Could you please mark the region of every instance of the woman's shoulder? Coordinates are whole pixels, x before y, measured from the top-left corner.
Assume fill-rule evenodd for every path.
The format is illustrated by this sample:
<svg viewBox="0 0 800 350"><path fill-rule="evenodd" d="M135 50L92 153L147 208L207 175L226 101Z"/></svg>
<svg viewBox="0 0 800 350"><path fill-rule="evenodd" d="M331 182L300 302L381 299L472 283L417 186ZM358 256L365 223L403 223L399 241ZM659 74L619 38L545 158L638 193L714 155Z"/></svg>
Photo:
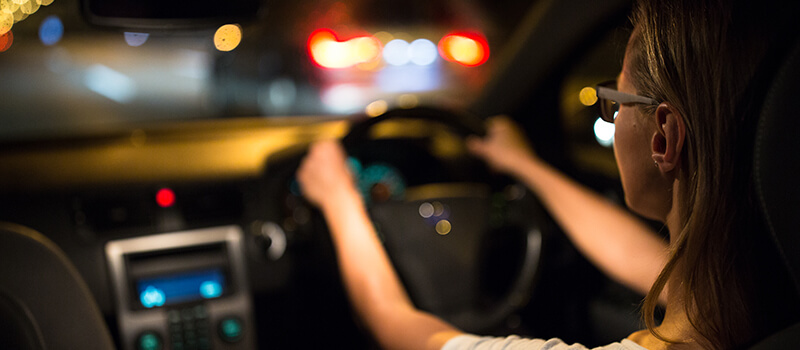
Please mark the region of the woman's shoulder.
<svg viewBox="0 0 800 350"><path fill-rule="evenodd" d="M532 350L540 349L545 350L586 350L590 349L579 343L568 344L558 338L545 339L531 338L524 338L514 335L506 337L485 337L468 334L464 334L456 337L447 342L442 348L442 350ZM594 350L647 350L640 346L633 341L626 339L619 342L609 344L605 346L594 348Z"/></svg>

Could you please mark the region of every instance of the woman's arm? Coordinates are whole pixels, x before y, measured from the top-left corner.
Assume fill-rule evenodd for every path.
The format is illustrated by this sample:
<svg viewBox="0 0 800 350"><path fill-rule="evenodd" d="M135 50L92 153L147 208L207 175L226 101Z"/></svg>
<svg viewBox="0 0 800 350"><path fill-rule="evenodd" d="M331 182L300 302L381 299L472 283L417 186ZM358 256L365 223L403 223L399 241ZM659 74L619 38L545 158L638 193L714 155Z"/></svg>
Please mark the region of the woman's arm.
<svg viewBox="0 0 800 350"><path fill-rule="evenodd" d="M323 141L313 145L298 171L298 177L306 197L321 209L330 230L346 289L354 307L383 348L390 349L439 349L451 338L462 333L439 318L414 308L375 232L346 164L346 156L341 146L334 141Z"/></svg>
<svg viewBox="0 0 800 350"><path fill-rule="evenodd" d="M508 173L527 185L539 198L579 250L597 266L612 278L642 293L647 293L666 262L668 250L667 243L634 215L566 176L539 159L529 146L525 138L514 123L506 117L496 117L490 120L487 136L483 139L473 138L469 140L468 145L472 152L484 159L497 170Z"/></svg>

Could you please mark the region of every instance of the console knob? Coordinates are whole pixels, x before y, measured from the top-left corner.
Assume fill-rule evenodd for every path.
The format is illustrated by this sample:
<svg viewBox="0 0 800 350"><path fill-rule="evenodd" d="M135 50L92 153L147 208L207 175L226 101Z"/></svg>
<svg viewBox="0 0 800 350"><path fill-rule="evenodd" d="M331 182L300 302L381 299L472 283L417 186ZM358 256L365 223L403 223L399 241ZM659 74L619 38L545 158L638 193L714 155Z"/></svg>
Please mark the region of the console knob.
<svg viewBox="0 0 800 350"><path fill-rule="evenodd" d="M232 343L239 341L243 338L243 327L242 323L238 318L232 317L227 317L220 321L218 328L220 336L225 342Z"/></svg>

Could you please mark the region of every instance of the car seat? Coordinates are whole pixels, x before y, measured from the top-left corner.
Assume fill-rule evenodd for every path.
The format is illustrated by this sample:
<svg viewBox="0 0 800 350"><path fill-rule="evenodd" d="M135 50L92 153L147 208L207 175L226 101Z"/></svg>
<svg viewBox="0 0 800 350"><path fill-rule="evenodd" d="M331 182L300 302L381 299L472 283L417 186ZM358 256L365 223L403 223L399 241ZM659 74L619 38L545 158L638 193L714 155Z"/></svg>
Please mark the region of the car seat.
<svg viewBox="0 0 800 350"><path fill-rule="evenodd" d="M800 115L797 108L797 99L800 94L800 85L797 80L800 76L800 40L793 40L794 44L788 46L787 52L768 89L762 106L757 128L754 155L754 172L759 204L766 219L769 233L772 237L791 276L796 292L800 295L800 229L800 161ZM796 323L770 336L753 346L751 350L782 349L800 349L800 323Z"/></svg>
<svg viewBox="0 0 800 350"><path fill-rule="evenodd" d="M114 344L100 311L83 279L64 253L51 241L43 235L29 228L14 224L0 222L0 343L3 349L113 349Z"/></svg>

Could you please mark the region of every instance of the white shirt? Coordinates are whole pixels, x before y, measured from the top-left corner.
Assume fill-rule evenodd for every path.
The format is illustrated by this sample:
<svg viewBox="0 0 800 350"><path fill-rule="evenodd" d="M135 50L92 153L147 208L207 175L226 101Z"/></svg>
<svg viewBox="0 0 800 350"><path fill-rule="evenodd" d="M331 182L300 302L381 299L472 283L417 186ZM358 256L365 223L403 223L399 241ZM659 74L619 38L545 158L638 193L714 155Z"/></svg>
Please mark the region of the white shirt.
<svg viewBox="0 0 800 350"><path fill-rule="evenodd" d="M465 334L453 338L446 343L441 350L588 350L588 348L578 343L570 345L557 338L547 339L527 339L514 335L503 338L501 337L482 337L469 334ZM607 345L595 348L592 350L648 350L628 339L624 340Z"/></svg>

